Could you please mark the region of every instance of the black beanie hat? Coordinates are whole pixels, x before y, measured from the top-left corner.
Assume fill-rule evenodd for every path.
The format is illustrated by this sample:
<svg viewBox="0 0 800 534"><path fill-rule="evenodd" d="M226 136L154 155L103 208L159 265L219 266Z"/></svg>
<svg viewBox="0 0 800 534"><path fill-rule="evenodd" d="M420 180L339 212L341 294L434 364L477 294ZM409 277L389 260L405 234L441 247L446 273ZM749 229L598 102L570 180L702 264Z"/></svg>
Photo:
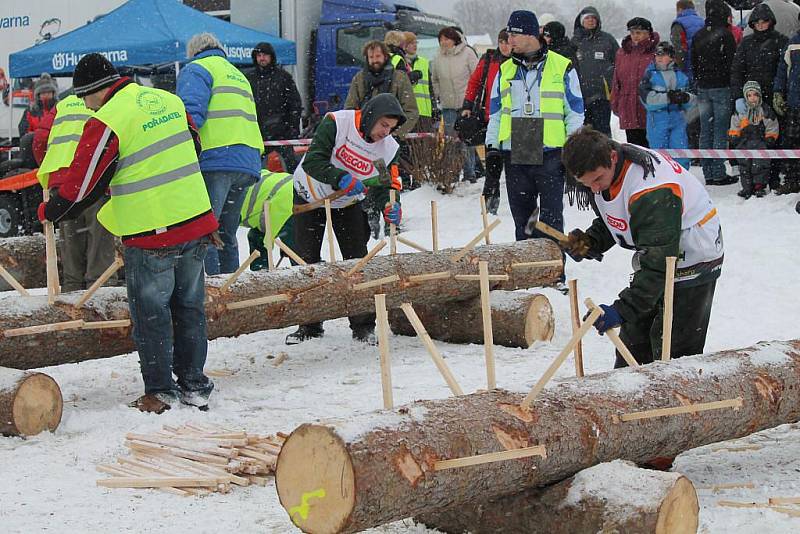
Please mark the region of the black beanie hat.
<svg viewBox="0 0 800 534"><path fill-rule="evenodd" d="M653 28L650 21L642 17L634 17L627 22L627 28L629 31L634 29L647 31L651 33L653 32Z"/></svg>
<svg viewBox="0 0 800 534"><path fill-rule="evenodd" d="M80 59L73 73L73 84L76 97L81 98L111 86L120 79L120 75L110 61L100 54L96 53L90 53Z"/></svg>

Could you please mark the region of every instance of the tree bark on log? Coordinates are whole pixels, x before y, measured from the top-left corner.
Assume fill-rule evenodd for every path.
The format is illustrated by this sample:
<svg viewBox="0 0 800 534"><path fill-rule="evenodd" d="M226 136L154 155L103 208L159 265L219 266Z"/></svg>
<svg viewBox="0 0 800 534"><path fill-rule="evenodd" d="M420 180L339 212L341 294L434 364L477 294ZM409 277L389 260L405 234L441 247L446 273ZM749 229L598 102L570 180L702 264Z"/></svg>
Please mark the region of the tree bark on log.
<svg viewBox="0 0 800 534"><path fill-rule="evenodd" d="M555 324L553 311L549 301L545 295L508 291L491 291L490 296L493 339L495 345L527 349L536 341L549 341L553 336ZM421 306L415 306L415 310L430 336L434 339L452 343L467 343L483 344L483 340L481 300L479 296L465 301L449 301ZM389 311L389 322L392 332L397 335L416 336L415 331L402 310L394 309Z"/></svg>
<svg viewBox="0 0 800 534"><path fill-rule="evenodd" d="M26 372L0 367L0 434L16 436L33 436L45 430L54 431L60 424L63 407L63 400L59 386L51 377L45 374Z"/></svg>
<svg viewBox="0 0 800 534"><path fill-rule="evenodd" d="M42 233L31 236L25 236L0 239L0 265L6 268L23 287L27 289L45 287L46 282L45 240ZM14 289L0 276L0 291L10 291Z"/></svg>
<svg viewBox="0 0 800 534"><path fill-rule="evenodd" d="M262 271L244 273L225 293L220 290L228 275L207 278L207 315L209 339L237 336L258 331L373 312L375 293L385 293L388 307L399 307L401 303L428 304L444 300L464 300L480 295L479 284L455 280L454 275L478 273L478 261L487 260L491 274L508 274L508 281L491 282L492 289L518 289L553 285L563 271L563 267L511 268L512 264L560 259L560 250L551 240L541 239L478 247L457 263L450 260L456 250L374 257L361 270L348 277L347 272L358 260L300 266L270 272ZM46 296L19 297L8 294L0 300L0 366L27 369L119 355L135 350L127 328L79 329L11 337L5 335L6 330L29 326L81 320L86 322L129 319L125 288L102 288L81 309L73 306L83 293L77 292L61 295L53 306L48 306ZM290 300L240 309L228 309L227 304L281 294L288 295ZM398 275L399 281L364 289L354 289L353 285L389 276ZM453 275L448 278L421 282L409 281L410 276L448 271Z"/></svg>
<svg viewBox="0 0 800 534"><path fill-rule="evenodd" d="M449 534L493 534L499 532L506 534L589 534L616 532L646 534L695 534L698 527L699 504L696 492L690 480L678 473L656 471L639 468L630 462L616 460L586 469L566 480L544 488L532 488L523 492L474 506L463 506L414 518L419 522Z"/></svg>
<svg viewBox="0 0 800 534"><path fill-rule="evenodd" d="M539 395L529 410L520 407L525 394L500 390L429 401L421 401L393 410L366 414L341 423L303 424L295 430L284 444L277 463L276 484L281 503L301 530L316 533L353 532L398 520L469 503L482 502L530 488L552 484L600 462L623 458L639 464L673 457L686 450L714 442L731 439L800 419L800 339L787 342L766 342L750 348L685 358L554 382ZM438 460L461 458L539 445L546 447L546 458L532 457L440 471L434 470ZM623 422L620 417L629 412L740 398L742 407Z"/></svg>

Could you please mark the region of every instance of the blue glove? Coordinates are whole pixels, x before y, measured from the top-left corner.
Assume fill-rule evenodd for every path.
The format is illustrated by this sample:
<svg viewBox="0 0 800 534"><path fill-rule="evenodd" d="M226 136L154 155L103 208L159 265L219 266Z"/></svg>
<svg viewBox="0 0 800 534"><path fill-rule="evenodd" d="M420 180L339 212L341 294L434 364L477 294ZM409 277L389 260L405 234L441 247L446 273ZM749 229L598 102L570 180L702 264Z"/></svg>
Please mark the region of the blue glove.
<svg viewBox="0 0 800 534"><path fill-rule="evenodd" d="M402 218L402 212L401 207L399 202L396 202L387 204L384 210L384 219L386 223L391 224L398 226Z"/></svg>
<svg viewBox="0 0 800 534"><path fill-rule="evenodd" d="M602 304L600 306L604 314L597 318L593 325L601 335L610 329L621 325L624 321L624 320L619 313L613 306Z"/></svg>
<svg viewBox="0 0 800 534"><path fill-rule="evenodd" d="M345 174L340 179L338 185L340 190L344 190L347 196L357 196L365 193L366 189L362 182L349 174Z"/></svg>

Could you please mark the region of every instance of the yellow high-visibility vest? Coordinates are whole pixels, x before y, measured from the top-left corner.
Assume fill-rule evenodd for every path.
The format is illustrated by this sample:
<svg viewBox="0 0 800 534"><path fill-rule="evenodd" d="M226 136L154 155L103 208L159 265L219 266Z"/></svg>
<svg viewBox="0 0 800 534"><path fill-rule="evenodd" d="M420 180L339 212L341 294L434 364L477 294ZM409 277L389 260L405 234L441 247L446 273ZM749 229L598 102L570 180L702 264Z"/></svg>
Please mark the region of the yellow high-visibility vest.
<svg viewBox="0 0 800 534"><path fill-rule="evenodd" d="M46 155L37 172L37 178L44 188L48 187L49 174L63 168L68 168L71 164L86 122L92 115L92 111L86 107L83 100L74 95L71 95L56 104L56 114L48 138Z"/></svg>
<svg viewBox="0 0 800 534"><path fill-rule="evenodd" d="M413 87L418 110L421 117L431 117L433 108L430 87L430 67L429 62L425 57L418 56L412 64L412 70L417 70L421 72L422 76Z"/></svg>
<svg viewBox="0 0 800 534"><path fill-rule="evenodd" d="M266 226L263 214L263 207L265 202L269 202L269 207L271 234L270 239L274 239L291 216L293 207L293 175L288 173L273 172L262 168L259 181L247 190L242 206L241 215L241 225L250 228L257 228L266 235Z"/></svg>

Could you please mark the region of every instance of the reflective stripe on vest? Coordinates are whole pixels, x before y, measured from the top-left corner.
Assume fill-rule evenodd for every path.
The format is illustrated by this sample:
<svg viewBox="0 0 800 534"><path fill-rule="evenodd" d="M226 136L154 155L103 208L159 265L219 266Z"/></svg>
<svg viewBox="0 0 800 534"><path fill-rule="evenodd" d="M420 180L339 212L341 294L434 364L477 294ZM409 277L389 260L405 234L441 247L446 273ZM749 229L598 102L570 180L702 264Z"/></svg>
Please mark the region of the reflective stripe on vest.
<svg viewBox="0 0 800 534"><path fill-rule="evenodd" d="M430 88L430 78L429 80L430 70L429 63L427 59L423 57L417 57L413 63L412 70L417 70L422 73L422 77L413 85L414 93L420 117L432 117L432 102Z"/></svg>
<svg viewBox="0 0 800 534"><path fill-rule="evenodd" d="M174 225L182 223L210 211L211 207L205 184L199 169L194 143L189 132L185 108L178 97L167 92L130 83L119 91L95 113L95 117L113 130L119 140L119 159L115 173L110 183L111 198L97 214L98 221L114 235L125 236L154 232L159 233Z"/></svg>
<svg viewBox="0 0 800 534"><path fill-rule="evenodd" d="M264 152L263 141L258 124L255 105L250 84L238 69L221 56L208 56L191 62L205 68L212 77L212 88L205 121L199 131L203 150L233 145L241 144L258 149L260 153Z"/></svg>
<svg viewBox="0 0 800 534"><path fill-rule="evenodd" d="M551 147L562 147L566 141L566 128L563 120L565 115L564 104L564 98L566 90L564 83L564 76L570 65L570 60L550 50L547 54L539 86L539 106L544 123L543 145ZM498 141L502 142L511 138L511 126L512 94L511 81L515 79L518 67L512 59L508 59L500 66L500 83L501 111Z"/></svg>
<svg viewBox="0 0 800 534"><path fill-rule="evenodd" d="M49 134L47 152L37 173L37 177L44 188L48 186L49 174L63 168L69 167L73 159L86 121L92 116L92 112L85 105L82 99L72 95L57 103L56 108L56 115Z"/></svg>
<svg viewBox="0 0 800 534"><path fill-rule="evenodd" d="M273 239L277 236L281 229L292 214L293 198L293 175L286 173L273 173L267 170L261 170L261 179L246 192L241 215L242 225L249 228L257 227L261 232L265 234L265 223L263 211L264 203L269 201L270 225Z"/></svg>

